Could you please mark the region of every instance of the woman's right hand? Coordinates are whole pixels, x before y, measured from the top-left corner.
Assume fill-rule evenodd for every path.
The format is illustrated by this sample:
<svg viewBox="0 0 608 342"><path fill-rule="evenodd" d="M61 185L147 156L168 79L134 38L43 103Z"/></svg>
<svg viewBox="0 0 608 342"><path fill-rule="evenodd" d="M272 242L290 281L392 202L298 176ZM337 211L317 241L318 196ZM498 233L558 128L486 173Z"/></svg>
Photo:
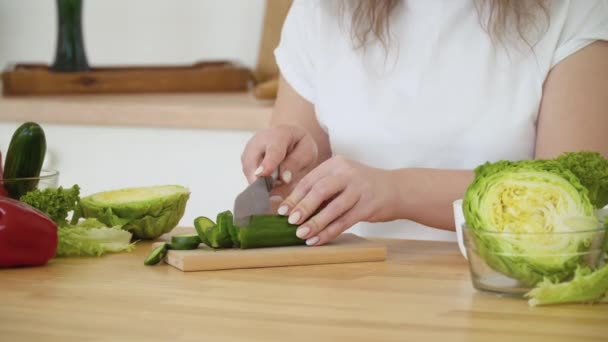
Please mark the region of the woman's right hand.
<svg viewBox="0 0 608 342"><path fill-rule="evenodd" d="M295 125L280 125L257 132L248 142L242 154L241 159L244 174L250 183L260 176L270 176L275 170L279 170L278 179L285 184L289 184L302 177L316 165L318 157L318 147L312 136L302 127Z"/></svg>

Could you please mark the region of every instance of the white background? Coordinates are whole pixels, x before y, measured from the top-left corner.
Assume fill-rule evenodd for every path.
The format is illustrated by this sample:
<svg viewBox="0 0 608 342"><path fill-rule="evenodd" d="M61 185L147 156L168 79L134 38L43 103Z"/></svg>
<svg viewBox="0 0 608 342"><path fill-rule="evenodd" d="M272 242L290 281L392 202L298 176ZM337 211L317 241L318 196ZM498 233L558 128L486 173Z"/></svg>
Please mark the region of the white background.
<svg viewBox="0 0 608 342"><path fill-rule="evenodd" d="M113 188L157 184L181 184L190 188L192 193L182 225L192 226L193 219L200 215L213 216L220 211L231 209L234 198L247 184L241 172L240 155L245 143L253 132L240 131L99 127L43 124L50 153L46 162L61 171L60 184L66 186L78 183L84 195ZM239 62L251 67L255 66L262 27L265 0L84 0L84 29L87 54L91 65L142 64L189 64L200 60L227 59ZM54 0L0 0L0 67L4 68L8 62L34 62L51 63L54 56L56 33L56 12ZM0 151L5 152L17 123L0 123Z"/></svg>
<svg viewBox="0 0 608 342"><path fill-rule="evenodd" d="M199 60L226 59L237 61L249 66L255 65L263 22L264 0L85 0L83 18L86 50L91 65L138 64L159 64L192 63ZM37 62L52 63L56 39L56 9L54 0L0 0L0 67L4 68L8 62Z"/></svg>

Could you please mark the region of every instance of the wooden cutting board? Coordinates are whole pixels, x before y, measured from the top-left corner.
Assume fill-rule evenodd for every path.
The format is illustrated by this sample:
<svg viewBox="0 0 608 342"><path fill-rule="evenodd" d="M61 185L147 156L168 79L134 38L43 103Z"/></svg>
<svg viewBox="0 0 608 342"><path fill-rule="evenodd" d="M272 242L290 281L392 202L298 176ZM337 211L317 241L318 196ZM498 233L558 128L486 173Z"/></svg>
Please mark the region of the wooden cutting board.
<svg viewBox="0 0 608 342"><path fill-rule="evenodd" d="M165 262L174 267L185 272L214 270L256 268L286 266L347 263L381 261L386 259L387 251L386 246L360 237L353 234L343 234L327 245L314 247L302 246L296 246L249 249L226 249L214 250L202 244L197 250L170 250L165 258ZM159 244L155 243L153 248Z"/></svg>

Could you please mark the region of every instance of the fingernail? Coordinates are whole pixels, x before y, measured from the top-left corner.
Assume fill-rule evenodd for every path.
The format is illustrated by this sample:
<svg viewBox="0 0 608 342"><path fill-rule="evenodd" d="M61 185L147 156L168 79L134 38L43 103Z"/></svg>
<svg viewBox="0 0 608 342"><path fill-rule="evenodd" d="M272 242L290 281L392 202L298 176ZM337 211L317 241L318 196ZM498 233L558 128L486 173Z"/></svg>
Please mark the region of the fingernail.
<svg viewBox="0 0 608 342"><path fill-rule="evenodd" d="M301 216L300 212L297 211L293 213L288 217L288 223L293 224L295 224L300 220Z"/></svg>
<svg viewBox="0 0 608 342"><path fill-rule="evenodd" d="M280 206L277 211L279 215L286 215L288 211L288 209L289 209L287 205L282 205L284 206Z"/></svg>
<svg viewBox="0 0 608 342"><path fill-rule="evenodd" d="M306 245L311 246L317 244L319 242L319 238L320 237L316 236L311 238L307 240L306 241Z"/></svg>
<svg viewBox="0 0 608 342"><path fill-rule="evenodd" d="M287 170L288 171L284 171L282 175L282 179L285 183L289 183L290 182L292 177L292 173L291 172Z"/></svg>
<svg viewBox="0 0 608 342"><path fill-rule="evenodd" d="M283 201L283 197L278 195L274 195L270 197L269 200L273 202L279 202Z"/></svg>
<svg viewBox="0 0 608 342"><path fill-rule="evenodd" d="M299 227L296 231L296 236L299 238L303 238L310 232L310 228L309 228L305 226L303 227Z"/></svg>
<svg viewBox="0 0 608 342"><path fill-rule="evenodd" d="M263 166L259 166L254 172L255 177L256 176L258 176L264 171L264 167Z"/></svg>

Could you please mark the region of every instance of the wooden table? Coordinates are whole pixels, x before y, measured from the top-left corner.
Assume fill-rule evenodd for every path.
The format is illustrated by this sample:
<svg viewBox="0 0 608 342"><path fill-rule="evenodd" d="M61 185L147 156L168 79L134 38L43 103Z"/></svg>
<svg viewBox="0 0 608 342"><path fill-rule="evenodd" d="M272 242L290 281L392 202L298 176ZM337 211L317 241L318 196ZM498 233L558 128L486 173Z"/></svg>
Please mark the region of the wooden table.
<svg viewBox="0 0 608 342"><path fill-rule="evenodd" d="M179 128L224 129L253 131L267 127L272 109L272 102L256 100L248 91L240 93L210 93L176 94L94 95L0 97L0 121L20 122L31 121L54 124L113 126Z"/></svg>
<svg viewBox="0 0 608 342"><path fill-rule="evenodd" d="M100 258L55 259L46 267L23 269L0 270L0 341L316 341L509 341L608 341L608 305L572 305L530 308L524 300L478 292L472 288L466 263L459 253L455 243L394 240L379 240L390 246L387 262L185 273L166 265L147 267L142 264L151 243L140 243L134 253L111 255Z"/></svg>

